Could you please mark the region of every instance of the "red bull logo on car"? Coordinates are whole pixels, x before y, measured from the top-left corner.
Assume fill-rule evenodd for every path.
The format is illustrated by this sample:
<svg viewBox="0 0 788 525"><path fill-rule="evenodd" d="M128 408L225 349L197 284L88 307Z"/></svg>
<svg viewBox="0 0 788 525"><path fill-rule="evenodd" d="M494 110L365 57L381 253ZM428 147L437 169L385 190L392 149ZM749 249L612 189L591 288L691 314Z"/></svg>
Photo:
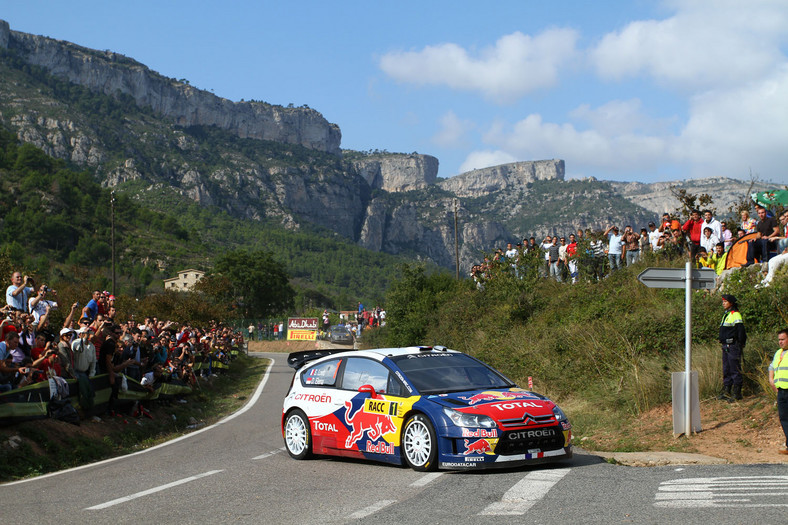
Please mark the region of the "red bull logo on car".
<svg viewBox="0 0 788 525"><path fill-rule="evenodd" d="M397 429L390 416L372 412L366 412L363 407L358 410L351 416L352 404L350 401L345 401L346 410L344 418L346 423L352 430L346 441L345 448L349 448L358 441L363 438L365 434L370 441L375 441L387 433L395 432Z"/></svg>
<svg viewBox="0 0 788 525"><path fill-rule="evenodd" d="M492 447L487 439L481 439L471 442L467 439L465 439L464 442L466 449L463 455L476 454L484 454L492 451Z"/></svg>
<svg viewBox="0 0 788 525"><path fill-rule="evenodd" d="M530 392L522 392L510 391L506 392L490 391L482 392L469 397L459 396L459 399L467 401L469 405L473 405L477 403L497 401L507 401L521 399L533 399L537 398Z"/></svg>

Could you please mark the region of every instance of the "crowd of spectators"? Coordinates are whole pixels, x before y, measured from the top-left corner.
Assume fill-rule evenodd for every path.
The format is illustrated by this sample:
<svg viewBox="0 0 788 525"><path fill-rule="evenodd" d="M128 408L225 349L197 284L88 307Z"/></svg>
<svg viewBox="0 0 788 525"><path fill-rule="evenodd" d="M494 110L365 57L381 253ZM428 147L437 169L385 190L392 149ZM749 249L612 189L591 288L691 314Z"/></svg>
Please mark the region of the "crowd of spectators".
<svg viewBox="0 0 788 525"><path fill-rule="evenodd" d="M213 377L218 362L227 363L233 348L243 344L242 335L214 322L206 327L198 327L188 323L178 324L148 316L138 322L134 317L124 320L118 319L114 296L96 289L86 305L80 310L77 302L72 304L61 326L55 326L49 321L52 310L59 307L57 293L44 284L37 287L31 277L14 271L6 293L6 305L1 309L3 319L0 323L0 393L51 379L75 379L79 384L81 406L83 389L93 389L89 378L106 373L112 391L106 412L110 414L115 411L120 387L126 378L135 380L151 393L161 382L172 382L182 385L195 385L199 377ZM85 394L85 400L92 397L89 390Z"/></svg>
<svg viewBox="0 0 788 525"><path fill-rule="evenodd" d="M623 267L635 264L646 253L654 253L667 258L690 257L696 267L713 268L719 276L726 267L726 258L732 245L747 234L756 233L748 242L745 267L759 261L770 271L769 282L774 269L788 260L788 209L776 216L763 207L756 206L758 221L751 218L748 211L742 211L738 226L734 220L717 220L710 210L692 210L688 219L683 222L666 212L658 223L653 221L638 230L628 225L622 230L612 224L604 231L578 230L568 235L549 235L540 242L534 237L526 237L516 244L508 243L506 249L498 248L480 263L473 265L470 275L479 289L483 288L485 283L503 271L521 279L530 270L535 268L539 276L575 283L583 276L590 280L598 280Z"/></svg>

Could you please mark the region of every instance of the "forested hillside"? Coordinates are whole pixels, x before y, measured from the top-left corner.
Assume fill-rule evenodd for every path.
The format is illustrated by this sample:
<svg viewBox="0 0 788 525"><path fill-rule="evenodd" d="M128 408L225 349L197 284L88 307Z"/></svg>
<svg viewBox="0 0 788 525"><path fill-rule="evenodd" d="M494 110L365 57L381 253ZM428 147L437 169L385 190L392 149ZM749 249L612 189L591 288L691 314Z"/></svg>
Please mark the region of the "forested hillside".
<svg viewBox="0 0 788 525"><path fill-rule="evenodd" d="M214 207L200 206L174 192L161 189L164 205L152 209L121 193L115 193L115 229L118 293L136 295L163 290L161 280L188 266L209 270L218 254L237 248L268 250L290 276L300 297L295 304L348 308L358 300L379 301L402 260L392 256L370 252L350 243L333 233L316 229L290 232L266 223L237 219ZM20 144L13 133L0 130L0 188L4 197L0 202L0 252L5 253L15 268L49 279L76 280L89 275L92 286L107 289L111 281L111 191L97 184L92 173L75 169L65 161L52 158L30 144Z"/></svg>

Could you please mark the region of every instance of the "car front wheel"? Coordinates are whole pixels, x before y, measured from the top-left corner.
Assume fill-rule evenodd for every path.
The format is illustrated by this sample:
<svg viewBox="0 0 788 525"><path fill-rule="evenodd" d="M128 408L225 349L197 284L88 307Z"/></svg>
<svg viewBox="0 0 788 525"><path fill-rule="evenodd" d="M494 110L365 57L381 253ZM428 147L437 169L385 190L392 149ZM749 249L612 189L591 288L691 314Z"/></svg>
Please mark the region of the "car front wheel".
<svg viewBox="0 0 788 525"><path fill-rule="evenodd" d="M404 457L408 466L417 471L433 471L437 469L437 441L434 429L427 417L421 414L414 414L407 422L403 430L402 437L402 448Z"/></svg>
<svg viewBox="0 0 788 525"><path fill-rule="evenodd" d="M312 453L311 431L308 418L301 410L297 409L288 414L285 421L284 430L284 441L289 455L295 459L305 459L311 457Z"/></svg>

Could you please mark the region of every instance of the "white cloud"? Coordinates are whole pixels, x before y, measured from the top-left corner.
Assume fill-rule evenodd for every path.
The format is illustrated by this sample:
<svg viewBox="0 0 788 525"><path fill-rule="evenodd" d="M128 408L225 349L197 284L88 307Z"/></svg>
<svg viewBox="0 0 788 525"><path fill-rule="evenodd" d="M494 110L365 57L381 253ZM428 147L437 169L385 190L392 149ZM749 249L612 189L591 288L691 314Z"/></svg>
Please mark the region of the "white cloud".
<svg viewBox="0 0 788 525"><path fill-rule="evenodd" d="M448 148L467 147L468 144L467 133L474 128L474 123L469 120L461 120L453 111L449 111L440 118L440 129L436 135L432 138L432 142L439 146Z"/></svg>
<svg viewBox="0 0 788 525"><path fill-rule="evenodd" d="M506 152L498 150L497 151L486 150L482 151L475 151L469 154L465 160L460 166L459 173L462 173L481 168L514 162L521 160L516 157Z"/></svg>
<svg viewBox="0 0 788 525"><path fill-rule="evenodd" d="M528 93L555 85L560 67L575 56L575 43L579 35L572 29L548 29L534 37L517 32L501 37L494 46L486 48L474 56L457 44L449 43L426 47L420 51L392 52L383 56L378 64L387 75L400 82L418 85L430 85L447 86L453 89L483 93L485 97L498 103L509 103Z"/></svg>
<svg viewBox="0 0 788 525"><path fill-rule="evenodd" d="M687 160L694 168L694 174L709 176L718 175L746 177L751 167L765 179L788 184L788 98L788 62L779 67L771 75L735 89L708 91L691 98L690 117L670 155L677 160Z"/></svg>
<svg viewBox="0 0 788 525"><path fill-rule="evenodd" d="M614 100L595 108L591 108L589 104L584 104L571 111L568 115L573 119L587 123L591 127L606 135L614 135L641 132L653 133L660 132L675 121L675 118L665 118L657 120L648 117L642 113L642 102L636 98L626 100Z"/></svg>
<svg viewBox="0 0 788 525"><path fill-rule="evenodd" d="M509 127L495 123L485 135L485 142L498 147L501 151L520 159L540 159L561 158L566 160L568 174L575 169L584 170L589 168L615 170L636 170L651 169L663 160L668 141L665 137L642 135L627 132L606 134L599 129L578 130L572 123L560 123L544 122L540 115L533 114Z"/></svg>
<svg viewBox="0 0 788 525"><path fill-rule="evenodd" d="M781 0L750 0L746 2L729 0L725 1L677 1L667 4L677 10L675 16L662 20L633 21L622 30L605 35L596 47L589 50L589 59L602 79L617 80L645 73L667 85L683 88L709 88L723 83L728 85L745 83L768 72L783 57L780 47L786 40L785 26L788 19L788 3Z"/></svg>

